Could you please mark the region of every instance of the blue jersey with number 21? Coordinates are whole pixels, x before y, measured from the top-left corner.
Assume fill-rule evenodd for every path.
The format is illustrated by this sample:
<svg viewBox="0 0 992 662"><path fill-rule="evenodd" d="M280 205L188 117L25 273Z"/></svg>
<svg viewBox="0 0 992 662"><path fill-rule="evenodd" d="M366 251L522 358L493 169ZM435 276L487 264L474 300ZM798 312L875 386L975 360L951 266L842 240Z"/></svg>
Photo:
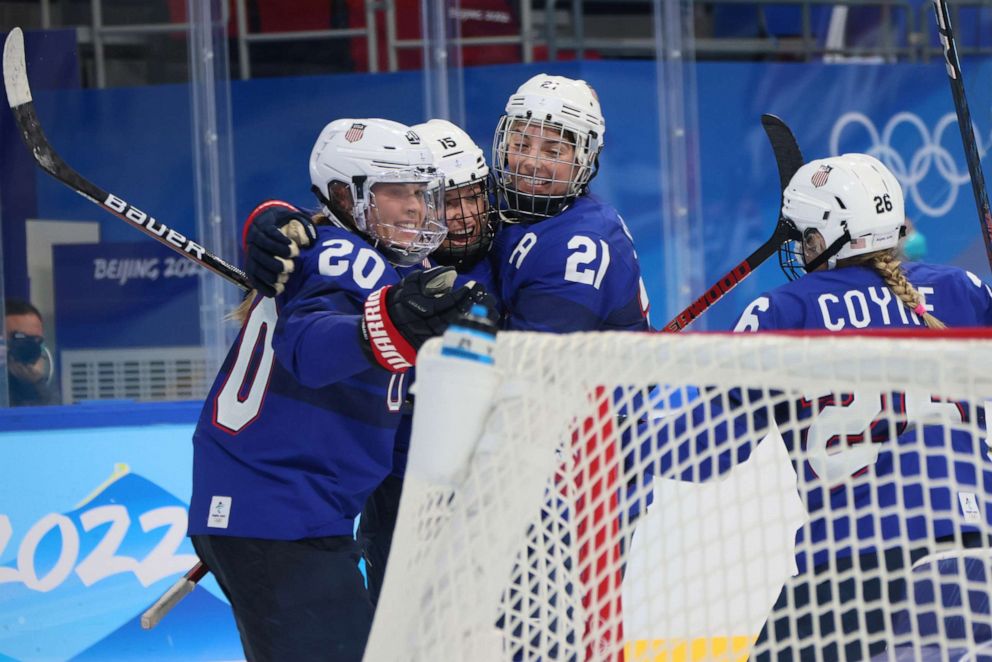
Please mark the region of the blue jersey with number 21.
<svg viewBox="0 0 992 662"><path fill-rule="evenodd" d="M601 330L648 330L648 302L631 236L616 211L595 196L587 194L579 197L563 212L554 217L530 223L507 223L498 233L491 257L499 285L499 297L504 308L504 329L562 333Z"/></svg>

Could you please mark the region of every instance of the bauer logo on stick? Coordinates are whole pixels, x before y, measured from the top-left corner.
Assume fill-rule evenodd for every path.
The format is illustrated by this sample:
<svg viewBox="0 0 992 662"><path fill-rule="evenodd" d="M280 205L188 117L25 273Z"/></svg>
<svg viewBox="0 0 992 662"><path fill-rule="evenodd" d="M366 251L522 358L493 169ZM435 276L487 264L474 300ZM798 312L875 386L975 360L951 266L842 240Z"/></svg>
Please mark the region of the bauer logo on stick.
<svg viewBox="0 0 992 662"><path fill-rule="evenodd" d="M811 182L815 188L821 187L827 183L830 173L833 169L832 166L827 165L823 165L811 176Z"/></svg>
<svg viewBox="0 0 992 662"><path fill-rule="evenodd" d="M361 123L354 123L351 127L345 134L345 138L348 142L353 143L362 139L366 125Z"/></svg>

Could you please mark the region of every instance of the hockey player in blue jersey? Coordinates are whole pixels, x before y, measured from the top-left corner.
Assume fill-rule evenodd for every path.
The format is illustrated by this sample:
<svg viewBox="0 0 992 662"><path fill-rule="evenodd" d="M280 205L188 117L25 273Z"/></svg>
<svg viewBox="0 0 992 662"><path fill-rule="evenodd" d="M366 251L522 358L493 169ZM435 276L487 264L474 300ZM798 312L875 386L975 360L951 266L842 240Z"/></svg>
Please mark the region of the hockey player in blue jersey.
<svg viewBox="0 0 992 662"><path fill-rule="evenodd" d="M454 267L462 277L478 280L488 287L493 281L491 268L487 258L497 230L497 222L490 203L490 176L484 153L465 131L447 120L434 119L412 127L431 150L435 159L435 167L444 175L445 189L445 214L448 232L444 242L431 254L430 261L434 264Z"/></svg>
<svg viewBox="0 0 992 662"><path fill-rule="evenodd" d="M496 228L496 222L489 198L489 170L482 151L463 130L448 121L437 119L411 127L432 151L437 169L443 173L445 186L445 215L448 232L444 242L429 256L431 263L454 267L459 275L456 283L471 281L479 282L489 290L494 290L491 262L487 259ZM376 605L381 590L399 506L412 426L412 411L405 410L396 435L392 470L369 498L361 515L358 533L366 563L366 573L370 598Z"/></svg>
<svg viewBox="0 0 992 662"><path fill-rule="evenodd" d="M797 471L811 521L799 532L796 549L819 549L818 554L799 554L801 575L784 589L755 649L762 655L782 658L774 643L791 635L801 642L818 633L843 632L850 643L842 650L834 643L833 655L855 660L862 656L861 643L871 656L885 648L884 631L892 632L894 610L912 611L905 603L912 595L908 566L943 543L964 547L987 545L981 522L992 525L992 463L985 457L980 440L962 428L982 413L967 403L938 402L904 393L866 394L855 389L838 402L834 396L801 401L797 417L819 420L815 433L807 426L802 432L803 451ZM795 174L784 194L783 215L795 225L803 240L783 246L782 264L792 281L755 299L743 312L734 330L751 332L803 329L837 331L854 329L974 327L992 325L992 291L973 274L954 267L917 263L902 264L897 247L905 222L902 188L892 174L878 159L858 153L809 162ZM853 524L844 517L829 514L897 506L901 513L927 504L928 516L901 521L893 516L880 518L871 537L855 547L860 551L828 557L822 546ZM860 443L861 435L839 440L850 447L841 453L832 444L833 427L854 424L858 415L868 414L865 426L887 411L900 413L908 422L923 421L928 414L942 416L955 426L921 425L892 430L893 421L877 421L864 431L871 443ZM830 599L842 605L857 601L866 614L860 624L856 614L821 613L817 625L810 613L792 623L786 611L807 610ZM830 586L822 583L827 573L884 567L888 588L883 590L878 579ZM903 477L921 473L931 479L921 484ZM805 274L805 264L826 259L817 270ZM808 642L803 650L810 654L821 645ZM945 486L949 480L961 489L955 494ZM965 503L974 503L974 512L962 512ZM875 403L871 411L863 410L870 397ZM983 627L988 628L987 597ZM856 530L865 531L864 514ZM961 631L965 641L976 633ZM934 454L948 459L935 462Z"/></svg>
<svg viewBox="0 0 992 662"><path fill-rule="evenodd" d="M798 329L822 329L830 331L883 327L915 327L944 328L945 322L951 326L983 326L991 322L987 292L976 276L955 267L901 262L897 247L905 222L901 187L886 167L871 156L852 154L807 163L797 174L785 195L784 213L803 235L803 240L783 245L781 262L791 282L756 299L744 310L735 331ZM827 260L816 272L807 274L803 265L817 257ZM842 191L861 205L857 208L839 207Z"/></svg>
<svg viewBox="0 0 992 662"><path fill-rule="evenodd" d="M755 659L814 659L860 659L882 653L897 637L896 612L914 613L908 591L910 566L945 541L958 546L985 545L982 523L992 526L992 465L973 430L981 423L981 410L967 403L938 402L927 394L863 392L853 383L851 393L809 394L795 403L783 394L734 390L728 400L700 401L687 414L664 421L664 432L681 438L701 421L721 417L729 404L733 435L728 440L726 427L689 436L693 451L680 443L680 452L701 453L710 445L738 444L734 453L720 452L717 462L694 476L683 467L679 475L697 479L747 459L755 433L763 435L769 418L774 417L793 458L810 521L797 534L797 577L784 589L751 655ZM954 267L902 263L896 251L904 220L903 196L899 183L882 163L866 155L850 154L809 162L797 172L784 193L783 214L803 236L799 247L784 247L782 262L793 281L757 298L743 312L735 328L739 333L798 329L840 331L849 329L970 327L992 325L992 291L974 275ZM807 274L804 267L819 259L822 266ZM900 517L925 507L926 516ZM974 503L974 512L962 512L964 502ZM828 581L840 572L854 579ZM912 477L922 474L930 480L922 483ZM949 483L966 492L952 493ZM841 614L830 605L849 608ZM876 569L886 568L880 580Z"/></svg>
<svg viewBox="0 0 992 662"><path fill-rule="evenodd" d="M445 220L449 231L444 240L430 255L428 264L454 267L458 273L456 284L477 283L493 291L493 271L488 255L498 223L490 203L489 171L483 152L462 129L445 120L432 120L410 128L432 152L434 166L443 174L445 186ZM299 248L310 244L314 231L306 215L283 203L271 201L259 206L245 222L246 270L250 280L260 291L274 294L281 291L294 266L292 260ZM392 471L368 499L360 520L359 539L362 545L370 598L375 605L381 587L396 520L411 430L412 410L405 406L396 435ZM499 303L492 297L486 301L495 311Z"/></svg>
<svg viewBox="0 0 992 662"><path fill-rule="evenodd" d="M492 164L501 215L506 222L497 236L492 256L505 315L505 329L557 332L604 330L648 330L648 302L631 236L616 211L587 190L598 168L598 158L604 143L605 123L595 91L584 81L540 74L527 81L509 98L494 137Z"/></svg>
<svg viewBox="0 0 992 662"><path fill-rule="evenodd" d="M396 269L419 263L443 241L446 231L442 215L442 183L433 166L433 155L406 126L385 120L337 120L323 128L310 157L310 177L321 204L314 242L302 251L279 297L252 297L242 329L211 389L194 434L194 466L189 531L198 554L215 575L230 600L248 660L361 660L373 613L357 565L360 552L352 534L353 523L369 495L391 469L394 438L406 389L405 371L414 362L416 349L430 336L439 334L478 294L477 288L452 289L454 270L418 270L402 279Z"/></svg>

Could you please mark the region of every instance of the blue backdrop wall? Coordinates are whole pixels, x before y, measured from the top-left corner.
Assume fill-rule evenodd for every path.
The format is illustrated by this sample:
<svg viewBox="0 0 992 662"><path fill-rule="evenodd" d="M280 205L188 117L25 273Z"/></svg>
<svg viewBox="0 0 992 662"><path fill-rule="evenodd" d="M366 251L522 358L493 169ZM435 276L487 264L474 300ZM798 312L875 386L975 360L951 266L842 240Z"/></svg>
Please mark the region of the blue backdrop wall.
<svg viewBox="0 0 992 662"><path fill-rule="evenodd" d="M930 260L962 264L988 277L943 63L936 60L926 64L860 65L733 63L697 64L703 243L699 250L708 282L714 280L769 236L774 223L779 192L774 162L758 120L763 111L782 116L793 128L808 158L846 151L869 151L883 156L906 187L909 213L929 239ZM133 89L40 91L36 95L37 110L55 147L82 173L185 233L195 233L188 88L183 85ZM606 147L594 189L621 210L637 241L657 326L665 322L666 297L662 267L656 68L653 62L596 62L487 67L465 70L468 132L487 150L505 99L521 81L542 70L586 79L597 88L607 120ZM410 123L422 121L422 77L417 73L270 79L233 82L237 214L242 219L258 201L274 196L311 207L307 162L312 141L326 121L341 116L383 116ZM107 215L30 166L24 174L36 188L36 217L99 221L104 241L141 241L127 225ZM704 319L710 329L726 328L751 298L784 280L770 263ZM969 92L983 153L992 143L992 92L988 85L972 85ZM992 80L992 60L965 62L969 81ZM4 216L4 238L23 236L7 229L24 221L9 213ZM7 189L4 197L32 189ZM6 254L24 249L5 244Z"/></svg>
<svg viewBox="0 0 992 662"><path fill-rule="evenodd" d="M66 422L66 429L50 430L55 412L5 412L0 418L0 465L7 469L0 484L0 659L127 659L137 647L156 647L156 659L225 658L238 654L236 633L215 586L210 584L152 636L137 631L136 616L191 563L191 548L180 538L166 550L164 540L183 519L189 492L190 436L198 405L126 405L87 417ZM779 194L774 162L757 119L763 111L777 113L791 123L808 158L847 151L870 151L885 157L907 190L908 212L928 238L931 260L960 264L989 277L942 62L927 64L873 65L773 64L701 64L697 67L703 243L697 250L709 281L716 278L768 237L776 219ZM36 91L36 108L54 146L83 174L187 234L194 234L192 162L188 89L182 85L132 89ZM636 238L658 326L666 321L662 263L660 167L686 167L660 163L655 63L646 62L590 62L555 65L491 67L466 71L467 130L486 147L506 97L526 78L540 70L585 78L598 89L607 119L606 148L594 189L621 210ZM257 80L233 83L237 212L242 219L259 200L275 196L309 207L307 160L312 141L326 121L339 116L385 116L409 123L422 121L422 80L414 73ZM123 245L58 249L59 261L67 264L126 257L165 261L156 249L136 250L142 237L13 155L19 146L5 140L2 187L4 254L22 255L25 217L99 222L103 240ZM114 341L149 333L162 309L147 310L150 295L141 279L117 285L131 288L117 296L106 279L69 270L56 278L56 301L77 300L72 291L87 290L99 301L113 301ZM767 265L704 318L710 329L726 328L751 298L785 280L772 263ZM983 154L992 143L992 91L987 84L969 88ZM65 339L85 346L101 336L98 317L68 302L57 304L81 327ZM22 261L8 261L8 291L27 290ZM992 61L965 62L969 81L992 80ZM92 563L98 544L115 539L118 546ZM175 298L193 296L180 278L173 285ZM121 321L129 316L145 326L128 329Z"/></svg>

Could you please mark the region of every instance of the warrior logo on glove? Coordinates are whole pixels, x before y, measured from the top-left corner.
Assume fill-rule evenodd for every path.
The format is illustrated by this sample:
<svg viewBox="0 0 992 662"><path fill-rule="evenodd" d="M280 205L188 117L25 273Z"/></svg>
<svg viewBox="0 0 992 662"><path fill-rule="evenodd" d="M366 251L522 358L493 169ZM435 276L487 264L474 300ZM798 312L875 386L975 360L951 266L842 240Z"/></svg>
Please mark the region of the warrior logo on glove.
<svg viewBox="0 0 992 662"><path fill-rule="evenodd" d="M387 286L370 295L365 304L362 331L363 338L367 343L376 362L391 372L404 372L415 364L417 351L429 338L442 334L448 326L466 314L474 303L483 303L495 323L495 307L491 298L482 287L473 282L453 291L456 273L452 267L437 267L408 275L395 286Z"/></svg>

